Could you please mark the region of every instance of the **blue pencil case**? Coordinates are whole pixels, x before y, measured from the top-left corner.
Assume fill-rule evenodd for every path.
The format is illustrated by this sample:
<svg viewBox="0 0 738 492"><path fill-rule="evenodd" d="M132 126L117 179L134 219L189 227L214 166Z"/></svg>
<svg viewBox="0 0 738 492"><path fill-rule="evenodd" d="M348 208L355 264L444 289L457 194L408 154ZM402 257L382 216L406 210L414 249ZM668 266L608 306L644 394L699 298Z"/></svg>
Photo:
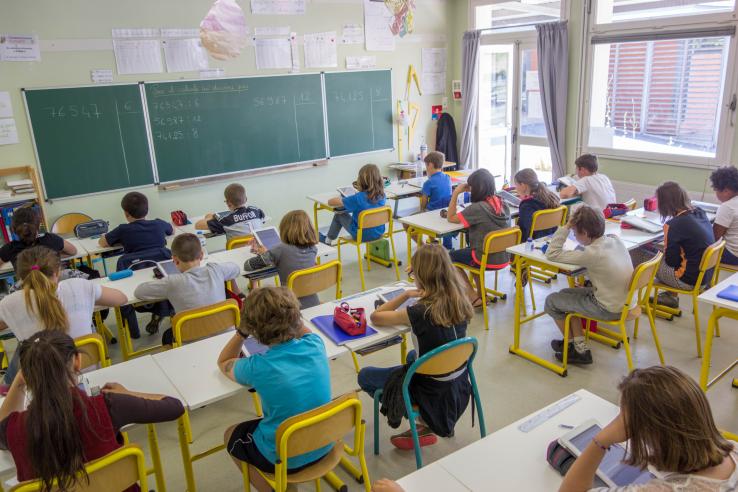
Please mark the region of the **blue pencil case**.
<svg viewBox="0 0 738 492"><path fill-rule="evenodd" d="M370 326L367 325L365 334L361 335L353 336L346 334L339 326L334 323L334 315L328 315L318 316L310 320L321 332L337 345L342 345L348 342L361 339L375 334L378 332Z"/></svg>
<svg viewBox="0 0 738 492"><path fill-rule="evenodd" d="M728 300L738 302L738 285L731 285L718 293L717 296L719 298Z"/></svg>

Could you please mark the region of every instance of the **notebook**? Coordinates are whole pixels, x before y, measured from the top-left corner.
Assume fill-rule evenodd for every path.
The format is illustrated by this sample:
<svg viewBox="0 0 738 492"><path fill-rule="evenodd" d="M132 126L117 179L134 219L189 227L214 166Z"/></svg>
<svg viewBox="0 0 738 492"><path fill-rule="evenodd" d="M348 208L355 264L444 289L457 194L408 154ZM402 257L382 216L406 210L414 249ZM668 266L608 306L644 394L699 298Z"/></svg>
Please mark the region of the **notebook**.
<svg viewBox="0 0 738 492"><path fill-rule="evenodd" d="M718 293L717 296L719 298L728 300L738 302L738 285L731 285Z"/></svg>
<svg viewBox="0 0 738 492"><path fill-rule="evenodd" d="M334 315L328 315L318 316L310 320L321 332L337 345L342 345L348 342L361 339L375 334L378 332L367 324L365 335L352 336L347 334L339 327L334 322Z"/></svg>
<svg viewBox="0 0 738 492"><path fill-rule="evenodd" d="M254 338L250 336L245 339L242 346L244 351L250 356L262 354L269 350L269 347L260 343Z"/></svg>
<svg viewBox="0 0 738 492"><path fill-rule="evenodd" d="M654 234L658 233L663 232L663 226L647 219L642 218L633 216L626 216L628 215L622 217L621 222L625 223L637 229L650 233Z"/></svg>

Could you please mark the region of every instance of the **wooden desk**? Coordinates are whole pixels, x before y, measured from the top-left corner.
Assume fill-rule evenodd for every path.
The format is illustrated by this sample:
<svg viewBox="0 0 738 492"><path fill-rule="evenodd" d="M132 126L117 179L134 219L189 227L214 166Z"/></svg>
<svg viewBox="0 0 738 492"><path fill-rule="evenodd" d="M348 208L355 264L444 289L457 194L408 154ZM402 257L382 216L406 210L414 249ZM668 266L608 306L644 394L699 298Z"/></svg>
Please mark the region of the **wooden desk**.
<svg viewBox="0 0 738 492"><path fill-rule="evenodd" d="M465 229L462 223L452 223L440 215L440 210L433 210L405 217L399 219L400 222L408 226L406 233L407 237L408 265L411 265L412 249L412 237L417 236L419 242L424 235L434 238L438 238L454 234Z"/></svg>
<svg viewBox="0 0 738 492"><path fill-rule="evenodd" d="M398 179L406 179L410 178L415 177L416 171L415 163L399 163L391 164L387 167L396 171ZM448 161L444 162L442 169L446 170L456 166L457 163Z"/></svg>

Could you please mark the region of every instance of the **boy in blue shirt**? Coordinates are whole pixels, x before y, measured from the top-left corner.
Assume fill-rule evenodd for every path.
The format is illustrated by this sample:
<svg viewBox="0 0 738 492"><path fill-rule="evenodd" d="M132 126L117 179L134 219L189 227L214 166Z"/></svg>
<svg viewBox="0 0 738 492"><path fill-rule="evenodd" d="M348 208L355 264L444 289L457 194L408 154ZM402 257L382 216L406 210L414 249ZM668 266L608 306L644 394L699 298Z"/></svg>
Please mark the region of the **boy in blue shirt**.
<svg viewBox="0 0 738 492"><path fill-rule="evenodd" d="M320 407L331 400L330 370L323 340L303 325L299 301L293 292L283 287L265 287L252 291L245 299L241 326L219 355L218 365L223 374L237 383L255 389L262 399L264 417L237 424L227 429L224 438L228 453L236 460L250 464L250 480L257 490L270 490L269 486L255 469L274 474L277 459L276 432L281 423L298 414ZM324 457L332 449L329 445L300 455L289 457L287 464L290 474L305 468ZM244 341L249 335L270 348L264 353L240 358Z"/></svg>
<svg viewBox="0 0 738 492"><path fill-rule="evenodd" d="M166 237L173 234L173 225L160 219L146 220L149 209L147 197L140 192L129 192L123 197L121 204L127 223L120 225L100 238L98 243L102 247L108 247L120 244L123 248L125 254L166 247Z"/></svg>
<svg viewBox="0 0 738 492"><path fill-rule="evenodd" d="M436 151L431 151L424 159L426 166L427 180L423 185L421 193L420 204L421 210L426 211L438 210L448 206L452 192L451 177L442 172L443 165L445 161L445 157L443 153Z"/></svg>

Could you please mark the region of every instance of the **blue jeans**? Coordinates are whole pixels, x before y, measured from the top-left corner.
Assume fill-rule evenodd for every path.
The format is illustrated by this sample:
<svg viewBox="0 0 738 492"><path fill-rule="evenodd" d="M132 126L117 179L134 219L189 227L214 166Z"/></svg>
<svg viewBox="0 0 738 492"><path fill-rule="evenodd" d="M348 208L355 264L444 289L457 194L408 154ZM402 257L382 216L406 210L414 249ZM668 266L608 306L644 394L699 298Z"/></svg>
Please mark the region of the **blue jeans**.
<svg viewBox="0 0 738 492"><path fill-rule="evenodd" d="M375 392L378 390L383 389L391 373L402 366L394 366L392 367L383 368L377 367L370 367L362 368L358 375L358 383L362 390L366 392L373 397ZM415 350L411 350L407 355L406 361L409 365L417 359Z"/></svg>
<svg viewBox="0 0 738 492"><path fill-rule="evenodd" d="M19 351L17 347L13 355L10 359L8 367L4 376L4 384L10 386L13 382L19 370Z"/></svg>
<svg viewBox="0 0 738 492"><path fill-rule="evenodd" d="M737 257L733 254L726 248L725 248L723 252L723 254L721 258L721 263L729 265L738 265L738 257Z"/></svg>
<svg viewBox="0 0 738 492"><path fill-rule="evenodd" d="M338 236L342 228L349 232L352 221L352 217L350 213L342 211L335 212L328 232L326 237L331 240L335 240Z"/></svg>

